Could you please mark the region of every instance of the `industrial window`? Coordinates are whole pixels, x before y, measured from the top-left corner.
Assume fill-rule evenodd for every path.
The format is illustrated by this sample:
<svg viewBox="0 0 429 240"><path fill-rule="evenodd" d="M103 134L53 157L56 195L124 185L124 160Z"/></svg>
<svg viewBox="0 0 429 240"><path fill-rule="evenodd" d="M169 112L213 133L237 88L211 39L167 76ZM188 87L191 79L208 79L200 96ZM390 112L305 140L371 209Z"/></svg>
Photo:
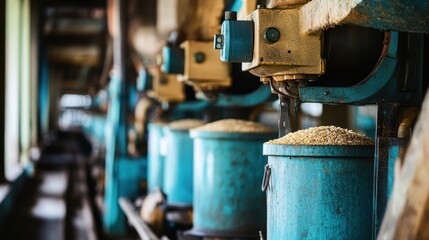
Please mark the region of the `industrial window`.
<svg viewBox="0 0 429 240"><path fill-rule="evenodd" d="M5 39L6 53L6 57L5 110L5 175L8 180L13 180L21 173L29 158L28 153L30 148L31 130L31 101L33 95L30 82L30 0L6 0L6 34Z"/></svg>

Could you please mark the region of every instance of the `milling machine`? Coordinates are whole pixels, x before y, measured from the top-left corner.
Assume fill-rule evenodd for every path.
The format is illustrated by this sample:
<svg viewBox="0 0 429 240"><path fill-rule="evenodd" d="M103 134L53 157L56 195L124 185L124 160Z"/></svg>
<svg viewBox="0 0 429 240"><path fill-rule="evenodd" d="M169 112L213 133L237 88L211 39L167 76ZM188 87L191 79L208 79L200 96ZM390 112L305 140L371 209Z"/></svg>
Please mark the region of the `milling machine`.
<svg viewBox="0 0 429 240"><path fill-rule="evenodd" d="M337 1L296 1L290 0L276 1L272 0L268 6L260 5L243 20L237 20L236 12L226 12L221 33L214 36L214 48L220 50L221 60L225 62L242 62L242 69L260 77L261 82L269 85L273 93L278 95L280 100L279 135L281 137L290 132L290 120L291 106L304 102L311 102L328 104L377 105L377 122L374 173L373 237L377 235L392 188L395 160L402 157L410 137L410 133L428 84L427 65L427 56L428 36L424 34L429 31L427 14L429 7L428 1Z"/></svg>

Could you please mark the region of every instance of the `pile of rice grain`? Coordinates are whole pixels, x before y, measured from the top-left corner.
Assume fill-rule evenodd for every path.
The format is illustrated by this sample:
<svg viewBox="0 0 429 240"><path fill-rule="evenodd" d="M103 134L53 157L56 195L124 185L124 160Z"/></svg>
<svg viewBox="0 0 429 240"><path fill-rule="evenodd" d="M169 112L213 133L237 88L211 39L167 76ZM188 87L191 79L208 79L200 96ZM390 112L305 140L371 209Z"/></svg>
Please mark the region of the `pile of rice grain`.
<svg viewBox="0 0 429 240"><path fill-rule="evenodd" d="M271 133L275 131L275 130L265 125L255 122L236 119L225 119L210 123L194 129L192 130L200 131L215 132L238 133Z"/></svg>
<svg viewBox="0 0 429 240"><path fill-rule="evenodd" d="M168 128L169 127L174 130L188 130L202 125L206 123L205 122L197 119L184 119L180 120L174 121L168 124Z"/></svg>
<svg viewBox="0 0 429 240"><path fill-rule="evenodd" d="M283 137L266 142L270 144L299 145L372 145L374 144L373 140L363 134L357 133L351 130L344 129L339 127L331 126L322 126L318 127L315 127L290 133Z"/></svg>

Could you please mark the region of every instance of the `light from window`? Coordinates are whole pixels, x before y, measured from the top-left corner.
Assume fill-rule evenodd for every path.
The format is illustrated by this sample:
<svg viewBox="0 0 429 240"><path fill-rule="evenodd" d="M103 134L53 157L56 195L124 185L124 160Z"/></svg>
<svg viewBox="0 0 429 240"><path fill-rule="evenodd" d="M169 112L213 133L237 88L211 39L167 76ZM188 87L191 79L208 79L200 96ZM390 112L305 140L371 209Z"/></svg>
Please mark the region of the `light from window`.
<svg viewBox="0 0 429 240"><path fill-rule="evenodd" d="M301 106L301 110L305 113L313 117L319 117L322 115L323 111L323 104L319 103L302 103Z"/></svg>
<svg viewBox="0 0 429 240"><path fill-rule="evenodd" d="M91 97L88 95L68 94L64 94L61 98L60 103L60 107L63 108L89 108L91 105Z"/></svg>

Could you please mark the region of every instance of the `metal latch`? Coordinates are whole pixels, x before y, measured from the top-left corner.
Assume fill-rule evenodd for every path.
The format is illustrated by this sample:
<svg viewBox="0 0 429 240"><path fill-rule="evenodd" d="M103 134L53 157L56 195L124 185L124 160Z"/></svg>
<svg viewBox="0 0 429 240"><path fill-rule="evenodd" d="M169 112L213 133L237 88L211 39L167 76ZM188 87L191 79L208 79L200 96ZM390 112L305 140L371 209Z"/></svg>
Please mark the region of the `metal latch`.
<svg viewBox="0 0 429 240"><path fill-rule="evenodd" d="M264 192L268 189L270 180L271 173L271 169L269 165L270 164L266 164L265 166L263 178L261 190L262 189L263 193Z"/></svg>

